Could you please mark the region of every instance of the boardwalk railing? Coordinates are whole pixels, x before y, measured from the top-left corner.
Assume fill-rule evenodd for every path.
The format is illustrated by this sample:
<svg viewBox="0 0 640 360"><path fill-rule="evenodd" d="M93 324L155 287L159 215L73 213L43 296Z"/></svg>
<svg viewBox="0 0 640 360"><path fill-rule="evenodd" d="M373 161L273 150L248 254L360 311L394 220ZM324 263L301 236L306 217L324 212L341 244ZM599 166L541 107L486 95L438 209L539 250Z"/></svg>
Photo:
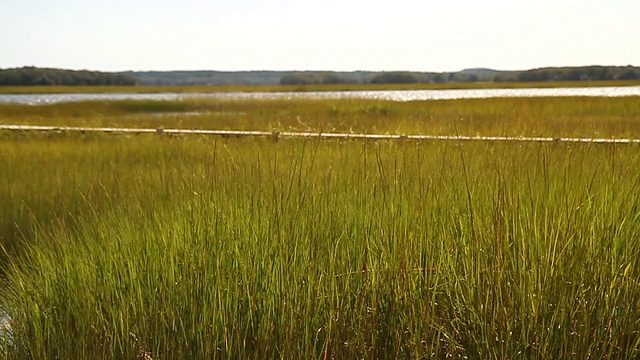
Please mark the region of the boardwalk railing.
<svg viewBox="0 0 640 360"><path fill-rule="evenodd" d="M374 134L337 133L303 132L253 131L219 130L194 129L132 128L90 127L32 126L28 125L0 125L0 130L58 132L75 132L126 133L141 134L145 133L168 134L191 134L230 137L243 137L247 136L270 137L276 140L283 137L328 138L351 139L400 139L423 140L445 140L468 141L500 141L523 142L567 142L590 143L640 143L640 139L624 138L607 138L533 137L491 136L475 136L423 135Z"/></svg>

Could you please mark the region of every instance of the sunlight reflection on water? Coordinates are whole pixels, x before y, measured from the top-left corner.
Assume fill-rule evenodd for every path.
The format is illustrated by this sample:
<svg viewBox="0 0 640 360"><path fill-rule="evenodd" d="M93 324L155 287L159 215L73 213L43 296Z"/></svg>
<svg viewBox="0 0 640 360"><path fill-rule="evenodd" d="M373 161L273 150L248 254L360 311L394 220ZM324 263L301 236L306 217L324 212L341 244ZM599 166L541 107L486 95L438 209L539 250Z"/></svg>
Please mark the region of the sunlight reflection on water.
<svg viewBox="0 0 640 360"><path fill-rule="evenodd" d="M91 94L0 94L0 102L36 105L53 103L98 100L171 100L195 98L228 99L336 99L353 98L398 101L416 101L489 98L512 97L561 97L566 96L607 97L640 96L640 86L631 86L627 87L598 87L576 88L533 88L511 89L461 89L439 90L405 90L383 91L350 91L328 92L272 92L218 93L163 93L143 94L127 93Z"/></svg>

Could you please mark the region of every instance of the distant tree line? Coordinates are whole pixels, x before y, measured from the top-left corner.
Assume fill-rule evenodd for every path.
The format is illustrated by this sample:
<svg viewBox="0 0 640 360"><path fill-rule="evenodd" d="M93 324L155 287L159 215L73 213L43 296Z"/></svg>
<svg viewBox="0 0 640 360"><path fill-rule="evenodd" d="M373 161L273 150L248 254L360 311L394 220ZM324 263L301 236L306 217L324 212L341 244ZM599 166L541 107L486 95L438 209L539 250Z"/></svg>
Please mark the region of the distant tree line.
<svg viewBox="0 0 640 360"><path fill-rule="evenodd" d="M174 85L182 86L203 85L273 85L278 84L283 76L292 72L272 71L135 71L137 72L130 71L121 73L135 78L138 84L143 85L157 86Z"/></svg>
<svg viewBox="0 0 640 360"><path fill-rule="evenodd" d="M633 80L640 79L640 69L630 66L622 67L589 66L587 67L555 68L543 68L517 72L501 73L495 75L493 81L496 82L511 82L515 81L524 82L567 81L590 81L613 80Z"/></svg>
<svg viewBox="0 0 640 360"><path fill-rule="evenodd" d="M590 67L544 68L521 71L500 71L488 69L469 69L457 72L434 73L422 72L372 72L366 78L351 76L347 73L306 72L287 74L281 78L280 84L287 85L355 83L390 84L473 82L535 82L558 81L589 81L612 80L640 80L640 69L632 66L622 67L588 66Z"/></svg>
<svg viewBox="0 0 640 360"><path fill-rule="evenodd" d="M5 86L27 86L50 85L79 86L97 86L112 85L125 86L136 85L136 79L128 75L117 73L112 73L89 71L78 71L29 67L0 70L0 85Z"/></svg>
<svg viewBox="0 0 640 360"><path fill-rule="evenodd" d="M298 85L321 84L341 84L358 83L358 80L354 78L333 72L298 72L285 75L280 80L280 85Z"/></svg>
<svg viewBox="0 0 640 360"><path fill-rule="evenodd" d="M470 69L454 72L415 72L397 71L383 72L361 71L342 72L332 71L238 71L234 72L210 71L123 72L115 73L87 71L77 71L28 67L13 69L0 70L0 85L167 85L274 85L341 84L388 84L485 82L527 82L572 81L625 80L640 80L640 68L631 66L620 67L612 66L589 66L585 67L568 67L544 68L521 71L501 71L482 68Z"/></svg>
<svg viewBox="0 0 640 360"><path fill-rule="evenodd" d="M374 84L382 84L387 83L398 84L402 84L419 83L418 76L412 73L408 72L384 72L375 75L371 78L370 82Z"/></svg>

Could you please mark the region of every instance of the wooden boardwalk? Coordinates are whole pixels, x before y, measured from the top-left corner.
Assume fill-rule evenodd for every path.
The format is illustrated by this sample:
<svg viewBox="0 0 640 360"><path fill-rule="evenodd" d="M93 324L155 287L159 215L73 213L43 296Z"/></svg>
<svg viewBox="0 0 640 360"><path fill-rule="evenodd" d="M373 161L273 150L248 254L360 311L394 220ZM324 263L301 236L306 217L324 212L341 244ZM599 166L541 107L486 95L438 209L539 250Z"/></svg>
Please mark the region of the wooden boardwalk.
<svg viewBox="0 0 640 360"><path fill-rule="evenodd" d="M364 139L383 140L388 139L431 140L478 141L523 142L563 142L586 143L612 143L619 144L640 143L640 139L626 138L606 138L536 137L487 136L469 136L427 135L379 134L335 133L306 132L254 131L187 129L120 128L102 127L72 127L17 125L0 125L0 130L19 131L62 132L77 132L82 133L95 132L99 133L160 134L188 134L230 137L270 137L274 139L289 137L340 139Z"/></svg>

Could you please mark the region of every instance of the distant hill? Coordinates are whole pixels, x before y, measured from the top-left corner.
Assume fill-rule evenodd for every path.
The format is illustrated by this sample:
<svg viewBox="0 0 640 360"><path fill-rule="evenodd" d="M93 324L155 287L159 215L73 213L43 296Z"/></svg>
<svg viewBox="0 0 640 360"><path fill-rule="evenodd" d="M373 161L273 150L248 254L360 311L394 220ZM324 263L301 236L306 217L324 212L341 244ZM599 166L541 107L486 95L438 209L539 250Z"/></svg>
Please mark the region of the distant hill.
<svg viewBox="0 0 640 360"><path fill-rule="evenodd" d="M587 66L585 67L551 67L519 71L504 71L485 68L472 68L454 72L418 72L398 71L384 72L362 71L342 72L328 71L131 71L114 73L89 71L79 71L30 67L0 70L0 85L149 85L153 86L174 85L263 85L346 84L393 83L441 83L464 82L523 82L607 80L640 80L640 68L631 66L620 67L612 66Z"/></svg>
<svg viewBox="0 0 640 360"><path fill-rule="evenodd" d="M471 68L469 69L465 69L461 71L460 72L460 73L467 74L486 75L490 74L494 74L499 72L501 71L487 68Z"/></svg>
<svg viewBox="0 0 640 360"><path fill-rule="evenodd" d="M135 78L139 84L144 85L263 85L278 84L281 78L290 72L270 71L241 71L235 72L213 71L141 71L139 72L123 72L122 74Z"/></svg>
<svg viewBox="0 0 640 360"><path fill-rule="evenodd" d="M529 81L569 81L592 80L629 80L640 79L640 68L631 66L622 67L608 66L589 66L587 67L567 67L543 68L520 71L504 71L486 68L472 68L454 72L384 72L362 71L345 72L327 71L249 71L233 72L211 71L178 71L156 72L126 72L122 74L135 78L142 85L269 85L284 84L288 85L349 83L354 84L379 83L437 83L460 82L506 82Z"/></svg>
<svg viewBox="0 0 640 360"><path fill-rule="evenodd" d="M329 72L307 71L238 71L234 72L216 71L141 71L139 72L125 72L121 74L133 77L142 85L274 85L283 83L294 84L301 84L318 83L319 78L325 79L331 76L337 79L341 79L348 83L366 83L374 72ZM319 83L324 83L321 79Z"/></svg>

